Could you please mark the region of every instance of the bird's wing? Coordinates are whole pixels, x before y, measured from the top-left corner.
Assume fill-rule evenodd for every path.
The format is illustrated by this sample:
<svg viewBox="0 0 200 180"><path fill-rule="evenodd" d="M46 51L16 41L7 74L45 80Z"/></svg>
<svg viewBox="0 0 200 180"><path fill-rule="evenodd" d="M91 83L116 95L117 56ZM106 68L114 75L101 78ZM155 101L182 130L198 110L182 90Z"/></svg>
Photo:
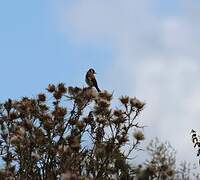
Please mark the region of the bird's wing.
<svg viewBox="0 0 200 180"><path fill-rule="evenodd" d="M97 82L95 77L93 77L95 76L91 77L91 81L92 81L94 86L96 87L97 86Z"/></svg>
<svg viewBox="0 0 200 180"><path fill-rule="evenodd" d="M99 90L98 85L95 77L94 74L93 74L89 72L86 74L86 82L89 86L93 87L92 86L96 88L98 92L100 92L100 88Z"/></svg>
<svg viewBox="0 0 200 180"><path fill-rule="evenodd" d="M93 86L98 90L96 91L101 92L101 90L99 88L95 77L92 78Z"/></svg>

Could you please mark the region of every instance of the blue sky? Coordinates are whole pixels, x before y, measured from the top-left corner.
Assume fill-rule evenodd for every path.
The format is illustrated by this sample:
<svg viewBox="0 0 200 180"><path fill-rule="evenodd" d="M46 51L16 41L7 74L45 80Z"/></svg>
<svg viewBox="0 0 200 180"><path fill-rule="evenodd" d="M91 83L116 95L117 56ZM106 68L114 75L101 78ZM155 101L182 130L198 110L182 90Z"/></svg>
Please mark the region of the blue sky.
<svg viewBox="0 0 200 180"><path fill-rule="evenodd" d="M87 43L83 46L75 45L73 43L69 42L64 33L59 30L56 26L57 22L54 16L53 9L54 3L49 1L42 1L38 0L32 1L20 0L11 2L7 1L1 1L0 4L0 51L1 67L0 76L2 77L1 86L1 95L0 99L4 100L9 97L16 98L23 96L29 96L34 95L38 92L42 91L49 83L65 82L66 84L77 85L84 85L84 80L83 76L89 65L101 68L105 65L106 59L110 57L109 50L102 47L102 45Z"/></svg>
<svg viewBox="0 0 200 180"><path fill-rule="evenodd" d="M74 84L82 85L84 82L82 77L87 68L91 66L96 67L98 70L105 69L112 60L112 51L111 42L99 40L97 42L89 40L79 44L68 38L71 32L62 31L59 27L59 21L56 15L57 6L64 4L69 10L71 5L78 4L78 2L74 3L73 1L61 1L58 3L51 1L44 0L44 1L37 0L33 1L20 0L11 2L7 1L0 1L0 50L1 67L0 75L2 78L1 100L4 100L9 97L16 98L27 95L28 96L33 95L45 88L48 83L64 81L68 84ZM167 3L162 0L162 4L159 0L154 9L160 14L169 13L176 13L178 2L167 1Z"/></svg>
<svg viewBox="0 0 200 180"><path fill-rule="evenodd" d="M136 96L142 100L146 101L147 105L140 119L143 124L149 126L145 130L147 142L157 136L163 140L169 140L177 150L178 159L196 162L195 152L192 146L189 132L193 128L199 129L200 105L200 84L199 80L200 74L200 53L199 49L200 43L199 31L200 3L195 0L178 0L174 1L154 0L109 0L91 0L69 1L37 0L31 1L20 0L16 1L0 1L0 32L1 92L0 100L3 101L9 97L14 98L19 98L23 96L34 96L45 89L49 83L63 82L67 85L85 86L84 73L90 67L95 67L100 88L115 92L115 96L124 95ZM185 154L189 154L186 158Z"/></svg>

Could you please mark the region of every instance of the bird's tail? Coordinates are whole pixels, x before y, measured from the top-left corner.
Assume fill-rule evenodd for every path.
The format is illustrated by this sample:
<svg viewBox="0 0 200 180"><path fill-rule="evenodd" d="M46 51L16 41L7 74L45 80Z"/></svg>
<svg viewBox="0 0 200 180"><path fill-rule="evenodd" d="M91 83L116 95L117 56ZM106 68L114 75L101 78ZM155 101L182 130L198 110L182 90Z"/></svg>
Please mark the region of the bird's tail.
<svg viewBox="0 0 200 180"><path fill-rule="evenodd" d="M101 91L98 86L94 87L96 88L98 92L102 92Z"/></svg>

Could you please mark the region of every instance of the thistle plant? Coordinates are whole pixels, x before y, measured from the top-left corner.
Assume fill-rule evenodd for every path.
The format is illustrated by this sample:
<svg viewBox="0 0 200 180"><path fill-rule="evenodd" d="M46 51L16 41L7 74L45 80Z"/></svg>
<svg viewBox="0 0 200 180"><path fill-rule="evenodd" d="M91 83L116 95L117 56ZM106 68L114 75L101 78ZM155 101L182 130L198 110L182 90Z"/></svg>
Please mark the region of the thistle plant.
<svg viewBox="0 0 200 180"><path fill-rule="evenodd" d="M62 83L56 85L50 84L47 88L47 93L40 93L34 98L23 97L21 100L13 100L9 99L0 106L0 153L2 162L2 167L0 171L0 177L4 178L23 179L114 179L132 179L135 173L128 161L133 151L136 151L140 142L144 140L143 127L138 123L137 118L145 106L145 103L136 98L131 98L127 96L121 97L117 108L112 108L112 101L113 95L106 91L97 93L95 89L89 88L67 87Z"/></svg>

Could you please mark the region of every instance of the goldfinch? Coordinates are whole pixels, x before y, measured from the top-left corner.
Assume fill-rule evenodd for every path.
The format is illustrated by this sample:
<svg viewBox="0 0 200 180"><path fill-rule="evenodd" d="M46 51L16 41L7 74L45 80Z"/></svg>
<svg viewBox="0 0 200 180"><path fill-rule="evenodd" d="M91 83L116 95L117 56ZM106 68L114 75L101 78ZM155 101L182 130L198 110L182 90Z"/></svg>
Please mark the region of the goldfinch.
<svg viewBox="0 0 200 180"><path fill-rule="evenodd" d="M91 87L95 87L98 92L102 92L101 91L98 86L95 76L96 73L94 69L92 69L92 68L88 70L86 74L85 80L88 86Z"/></svg>

